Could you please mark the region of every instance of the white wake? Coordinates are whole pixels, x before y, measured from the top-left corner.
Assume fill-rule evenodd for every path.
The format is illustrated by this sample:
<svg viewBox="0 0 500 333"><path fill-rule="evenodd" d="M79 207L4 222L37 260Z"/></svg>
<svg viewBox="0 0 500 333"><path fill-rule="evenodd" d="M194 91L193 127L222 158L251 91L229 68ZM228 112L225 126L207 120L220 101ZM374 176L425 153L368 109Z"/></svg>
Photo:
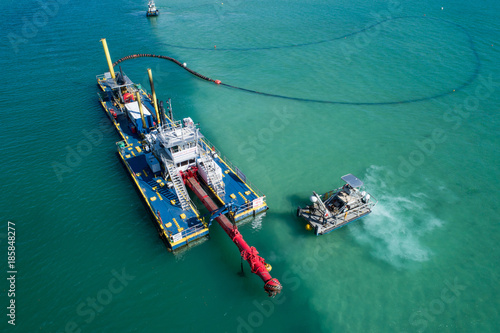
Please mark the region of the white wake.
<svg viewBox="0 0 500 333"><path fill-rule="evenodd" d="M362 220L362 223L357 223L350 229L354 237L359 243L372 249L371 253L376 257L387 262L396 267L401 268L413 262L422 262L430 259L432 252L425 244L424 238L433 230L443 225L442 221L433 215L426 205L427 197L425 193L418 192L405 196L400 196L397 186L392 184L383 176L387 174L383 167L371 166L363 178L367 189L379 202L370 215Z"/></svg>

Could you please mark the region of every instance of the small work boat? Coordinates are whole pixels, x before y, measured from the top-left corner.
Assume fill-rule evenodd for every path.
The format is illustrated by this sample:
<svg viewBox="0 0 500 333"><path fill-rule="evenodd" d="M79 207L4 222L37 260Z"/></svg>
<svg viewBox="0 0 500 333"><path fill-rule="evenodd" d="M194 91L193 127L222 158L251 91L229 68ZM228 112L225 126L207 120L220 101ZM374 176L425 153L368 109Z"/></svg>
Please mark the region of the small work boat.
<svg viewBox="0 0 500 333"><path fill-rule="evenodd" d="M149 16L157 16L159 15L159 11L156 7L154 1L149 1L148 5L148 9L146 15Z"/></svg>
<svg viewBox="0 0 500 333"><path fill-rule="evenodd" d="M343 186L319 196L315 191L309 200L313 203L303 208L298 207L297 212L297 217L303 217L308 223L305 228L309 230L314 230L316 235L320 235L328 233L364 216L370 214L377 201L370 194L363 190L363 182L352 174L348 174L340 178L346 183Z"/></svg>

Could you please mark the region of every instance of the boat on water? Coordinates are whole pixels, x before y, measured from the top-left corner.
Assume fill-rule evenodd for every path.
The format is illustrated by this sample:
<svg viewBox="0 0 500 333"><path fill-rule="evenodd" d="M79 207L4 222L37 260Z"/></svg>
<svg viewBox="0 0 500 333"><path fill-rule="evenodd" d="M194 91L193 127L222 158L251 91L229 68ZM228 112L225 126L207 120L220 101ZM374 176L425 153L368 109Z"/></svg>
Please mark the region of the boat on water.
<svg viewBox="0 0 500 333"><path fill-rule="evenodd" d="M157 9L154 1L150 1L149 0L148 7L146 14L148 16L158 16L159 14L159 10Z"/></svg>
<svg viewBox="0 0 500 333"><path fill-rule="evenodd" d="M322 235L344 226L354 221L371 213L373 208L377 204L377 200L363 189L364 183L352 174L348 174L340 178L346 183L343 186L319 196L315 191L310 198L311 204L303 208L297 207L297 216L303 218L308 222L305 229L314 230L316 235Z"/></svg>
<svg viewBox="0 0 500 333"><path fill-rule="evenodd" d="M151 87L150 95L139 85L134 83L121 70L115 74L105 39L101 39L110 71L96 77L100 89L99 100L106 113L122 139L116 143L119 156L151 214L160 236L171 251L175 251L208 238L210 224L215 219L237 246L243 259L249 263L253 274L257 274L265 283L264 289L270 296L274 296L281 291L282 285L269 274L271 267L259 254L257 250L246 243L237 227L238 222L267 210L266 197L253 186L239 169L230 163L200 131L199 126L189 117L179 120L174 120L170 100L165 104L157 101L151 70L148 71ZM203 217L191 198L187 188L191 190L207 209L209 213Z"/></svg>

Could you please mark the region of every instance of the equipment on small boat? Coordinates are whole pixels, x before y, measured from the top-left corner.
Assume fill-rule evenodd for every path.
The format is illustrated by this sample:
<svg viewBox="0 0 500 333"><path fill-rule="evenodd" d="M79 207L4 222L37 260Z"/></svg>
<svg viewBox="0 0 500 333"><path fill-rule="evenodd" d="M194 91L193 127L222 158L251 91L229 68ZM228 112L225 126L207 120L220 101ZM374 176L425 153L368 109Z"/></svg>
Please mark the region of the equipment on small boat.
<svg viewBox="0 0 500 333"><path fill-rule="evenodd" d="M148 9L146 15L149 16L157 16L159 15L159 11L156 7L154 1L149 1L148 5Z"/></svg>
<svg viewBox="0 0 500 333"><path fill-rule="evenodd" d="M320 196L315 191L309 199L313 203L303 208L297 207L297 216L302 217L307 221L306 230L314 230L316 235L326 234L347 224L371 213L373 208L377 202L372 196L362 189L364 183L352 174L348 174L340 178L347 183L341 187L326 193Z"/></svg>

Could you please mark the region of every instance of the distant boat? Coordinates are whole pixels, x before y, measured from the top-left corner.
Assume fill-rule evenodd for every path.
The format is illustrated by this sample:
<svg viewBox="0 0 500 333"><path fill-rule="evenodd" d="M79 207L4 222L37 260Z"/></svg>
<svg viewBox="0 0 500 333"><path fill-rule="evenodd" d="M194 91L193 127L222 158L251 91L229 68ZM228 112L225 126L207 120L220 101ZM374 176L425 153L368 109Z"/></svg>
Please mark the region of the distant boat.
<svg viewBox="0 0 500 333"><path fill-rule="evenodd" d="M149 16L157 16L159 15L159 11L156 7L154 1L149 1L148 5L148 9L146 15Z"/></svg>

